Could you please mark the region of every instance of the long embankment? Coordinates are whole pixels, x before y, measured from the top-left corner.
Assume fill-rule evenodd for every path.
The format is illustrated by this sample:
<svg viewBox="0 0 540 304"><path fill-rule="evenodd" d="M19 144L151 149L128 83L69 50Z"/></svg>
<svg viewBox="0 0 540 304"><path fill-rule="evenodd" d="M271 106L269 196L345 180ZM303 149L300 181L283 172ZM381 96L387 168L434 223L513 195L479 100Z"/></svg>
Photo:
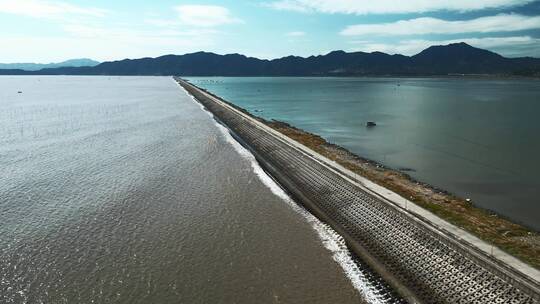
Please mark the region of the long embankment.
<svg viewBox="0 0 540 304"><path fill-rule="evenodd" d="M344 237L350 249L387 281L402 297L412 303L540 303L540 276L537 270L504 253L494 256L489 253L490 246L479 239L448 223L388 190L376 185L267 126L256 119L203 90L176 77L179 84L192 95L239 139L252 152L263 167L293 196L296 201L329 225Z"/></svg>

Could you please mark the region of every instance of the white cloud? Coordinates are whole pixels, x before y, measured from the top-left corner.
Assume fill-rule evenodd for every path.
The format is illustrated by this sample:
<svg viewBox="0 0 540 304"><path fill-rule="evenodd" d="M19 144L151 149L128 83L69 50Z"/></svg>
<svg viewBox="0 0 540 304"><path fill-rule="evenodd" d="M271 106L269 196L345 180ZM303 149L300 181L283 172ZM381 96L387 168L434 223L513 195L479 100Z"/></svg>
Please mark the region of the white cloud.
<svg viewBox="0 0 540 304"><path fill-rule="evenodd" d="M212 29L190 29L181 31L177 30L164 29L158 30L147 30L145 31L128 28L100 27L92 26L81 24L72 24L64 26L64 30L72 36L78 38L88 38L113 39L130 39L134 40L151 39L175 38L186 37L200 37L213 35L219 33L219 31Z"/></svg>
<svg viewBox="0 0 540 304"><path fill-rule="evenodd" d="M294 31L286 33L286 36L291 37L302 37L306 35L306 33L302 31Z"/></svg>
<svg viewBox="0 0 540 304"><path fill-rule="evenodd" d="M195 38L208 38L215 34L219 33L219 31L212 29L199 29L177 30L166 29L156 30L136 30L131 28L113 27L108 27L92 26L80 24L71 24L63 26L65 31L75 38L87 38L107 40L125 40L136 41L140 40L142 43L154 41L160 41L170 39L178 39L188 37L192 40Z"/></svg>
<svg viewBox="0 0 540 304"><path fill-rule="evenodd" d="M493 8L507 7L527 4L535 0L439 0L405 0L401 1L391 0L294 0L279 0L267 3L265 5L275 9L302 12L340 13L349 14L377 14L400 13L417 13L442 10L461 11L469 11Z"/></svg>
<svg viewBox="0 0 540 304"><path fill-rule="evenodd" d="M180 21L186 25L202 27L213 27L221 25L237 23L242 23L242 21L232 16L229 10L225 7L212 5L181 5L174 8L179 14Z"/></svg>
<svg viewBox="0 0 540 304"><path fill-rule="evenodd" d="M300 12L305 13L312 11L312 8L309 7L302 4L297 1L285 0L281 0L283 1L277 1L263 4L264 6L279 10L283 10Z"/></svg>
<svg viewBox="0 0 540 304"><path fill-rule="evenodd" d="M52 19L61 18L70 15L84 16L99 17L103 17L107 12L107 10L90 7L82 7L65 2L55 1L29 0L0 0L0 13L5 13L25 16L37 18L48 18Z"/></svg>
<svg viewBox="0 0 540 304"><path fill-rule="evenodd" d="M180 54L199 51L203 49L211 51L215 49L218 30L204 28L179 31L165 29L159 29L137 30L132 27L92 26L81 24L70 24L63 27L67 35L59 36L2 35L0 42L3 46L10 46L0 48L0 58L7 62L57 62L72 58L87 57L101 61L116 60L126 58L154 57L169 54Z"/></svg>
<svg viewBox="0 0 540 304"><path fill-rule="evenodd" d="M362 24L349 26L342 31L341 35L349 36L372 35L411 35L434 34L478 33L499 32L507 32L540 28L540 16L527 16L515 14L500 14L500 15L484 17L469 20L457 21L448 21L429 17L425 17L407 20L401 20L393 23L373 24Z"/></svg>
<svg viewBox="0 0 540 304"><path fill-rule="evenodd" d="M154 17L155 18L148 18L144 19L144 22L149 25L160 27L175 27L181 25L179 21L178 20L162 19Z"/></svg>
<svg viewBox="0 0 540 304"><path fill-rule="evenodd" d="M130 37L116 36L108 38L102 36L90 37L66 37L44 36L40 37L32 36L2 37L1 44L13 46L8 48L0 48L0 58L7 62L58 62L73 58L86 57L101 61L116 60L126 58L133 58L154 57L169 54L181 54L199 51L204 48L210 50L214 45L213 40L206 37L193 36L191 40L184 37L162 36L148 36L132 33Z"/></svg>
<svg viewBox="0 0 540 304"><path fill-rule="evenodd" d="M422 40L418 39L408 40L403 40L396 43L380 43L365 41L351 41L350 43L355 45L350 51L357 51L370 52L379 51L392 54L414 55L431 46L436 45L445 45L455 43L464 42L476 47L484 49L489 49L497 52L505 56L515 57L516 56L536 56L540 55L540 39L527 36L515 36L511 37L496 37L472 38L445 40Z"/></svg>
<svg viewBox="0 0 540 304"><path fill-rule="evenodd" d="M238 19L234 18L226 8L215 6L180 6L173 9L179 13L179 17L174 19L163 19L158 15L147 15L143 21L148 26L144 27L136 24L116 22L112 23L82 18L89 16L102 16L102 11L84 10L55 2L53 6L46 7L55 9L34 11L32 6L27 8L32 10L32 16L38 17L55 18L64 31L56 35L44 36L12 34L8 32L0 36L0 43L9 47L0 48L0 57L7 61L56 62L71 58L87 57L102 61L115 60L128 57L133 58L160 56L166 54L181 54L203 50L212 51L219 50L216 43L227 34L215 27L219 25L242 22ZM0 0L0 12L8 10L12 13L22 14L26 12L24 6L10 7L6 6L8 1ZM17 0L25 3L39 3L33 0ZM53 2L46 2L48 6ZM39 1L40 5L46 3Z"/></svg>

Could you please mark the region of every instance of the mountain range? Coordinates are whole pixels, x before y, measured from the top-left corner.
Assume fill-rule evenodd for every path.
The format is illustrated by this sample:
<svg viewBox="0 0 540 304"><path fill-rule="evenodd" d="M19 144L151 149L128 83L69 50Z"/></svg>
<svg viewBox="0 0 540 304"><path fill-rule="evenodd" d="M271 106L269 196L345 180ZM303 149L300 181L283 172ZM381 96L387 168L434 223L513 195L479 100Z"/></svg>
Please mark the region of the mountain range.
<svg viewBox="0 0 540 304"><path fill-rule="evenodd" d="M0 70L0 74L8 75L157 75L168 76L172 75L195 76L386 76L390 75L401 76L418 76L468 74L540 76L540 59L531 57L507 58L490 51L473 47L465 43L456 43L443 46L432 46L413 56L391 55L380 52L352 52L336 51L323 55L307 57L292 56L271 60L264 60L237 54L221 55L203 52L181 55L168 55L155 58L129 59L102 63L95 66L48 68L35 71L11 70Z"/></svg>
<svg viewBox="0 0 540 304"><path fill-rule="evenodd" d="M100 62L85 58L80 59L74 59L61 62L57 63L41 64L35 63L0 63L0 69L6 70L8 69L12 70L19 69L17 70L34 71L38 71L44 69L56 68L69 67L91 67L100 64Z"/></svg>

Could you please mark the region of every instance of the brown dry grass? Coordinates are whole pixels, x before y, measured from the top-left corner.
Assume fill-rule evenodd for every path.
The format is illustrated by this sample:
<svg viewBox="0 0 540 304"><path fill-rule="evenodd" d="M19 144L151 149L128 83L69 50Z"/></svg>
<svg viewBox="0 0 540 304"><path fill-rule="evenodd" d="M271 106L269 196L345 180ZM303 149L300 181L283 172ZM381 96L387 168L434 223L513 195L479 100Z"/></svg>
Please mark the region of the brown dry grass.
<svg viewBox="0 0 540 304"><path fill-rule="evenodd" d="M460 227L515 256L536 268L540 268L540 234L484 209L477 207L463 199L414 180L409 176L401 172L386 168L381 165L358 156L341 147L329 143L321 137L296 128L282 122L274 121L265 121L258 118L272 128L328 158L337 162L348 169L365 177L378 184L395 192L453 224Z"/></svg>
<svg viewBox="0 0 540 304"><path fill-rule="evenodd" d="M540 270L540 233L513 222L489 211L475 206L464 199L437 189L427 184L416 181L406 174L383 166L373 161L362 158L339 146L329 143L320 136L304 131L281 121L268 121L251 114L244 109L226 101L215 95L210 94L242 112L264 123L270 127L322 155L340 164L346 168L406 198L451 223L494 245L534 267Z"/></svg>

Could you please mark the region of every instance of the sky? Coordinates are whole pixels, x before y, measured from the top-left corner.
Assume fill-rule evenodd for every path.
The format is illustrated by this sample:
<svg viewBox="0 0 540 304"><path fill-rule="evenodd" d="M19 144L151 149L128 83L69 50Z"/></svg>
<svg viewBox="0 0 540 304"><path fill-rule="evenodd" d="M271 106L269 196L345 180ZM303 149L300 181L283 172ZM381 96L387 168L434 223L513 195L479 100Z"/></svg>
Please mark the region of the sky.
<svg viewBox="0 0 540 304"><path fill-rule="evenodd" d="M260 58L271 59L290 55L305 56L325 54L334 50L374 52L378 51L394 54L414 55L431 45L442 45L462 41L477 47L488 49L509 57L531 56L540 58L540 0L279 0L156 0L152 1L138 0L58 0L0 0L0 63L23 62L49 63L76 58L89 58L100 61L106 61L206 51L220 54L237 53Z"/></svg>

